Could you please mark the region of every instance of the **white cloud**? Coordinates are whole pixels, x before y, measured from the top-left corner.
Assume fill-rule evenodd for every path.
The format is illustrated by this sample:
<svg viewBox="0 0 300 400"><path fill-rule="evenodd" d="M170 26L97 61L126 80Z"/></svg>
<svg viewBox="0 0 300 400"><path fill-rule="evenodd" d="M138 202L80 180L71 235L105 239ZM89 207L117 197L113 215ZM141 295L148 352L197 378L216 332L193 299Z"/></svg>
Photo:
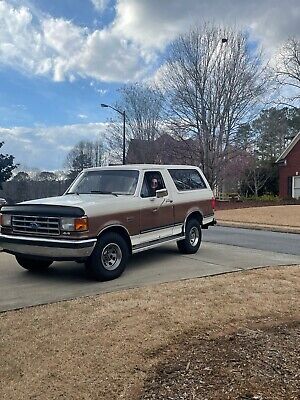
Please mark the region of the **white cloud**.
<svg viewBox="0 0 300 400"><path fill-rule="evenodd" d="M104 95L107 94L108 90L106 89L96 89L96 92L100 94L100 95Z"/></svg>
<svg viewBox="0 0 300 400"><path fill-rule="evenodd" d="M44 47L42 33L33 28L32 15L27 8L23 7L16 9L12 7L5 1L0 1L0 62L7 65L17 68L35 72L47 73L51 69L51 64Z"/></svg>
<svg viewBox="0 0 300 400"><path fill-rule="evenodd" d="M91 0L94 6L97 11L102 12L106 9L109 3L109 0Z"/></svg>
<svg viewBox="0 0 300 400"><path fill-rule="evenodd" d="M78 118L82 119L86 119L89 117L87 115L83 114L78 114L78 116L77 114Z"/></svg>
<svg viewBox="0 0 300 400"><path fill-rule="evenodd" d="M83 28L63 19L56 19L48 16L40 17L37 22L28 8L24 7L15 8L6 1L0 1L0 63L33 74L51 76L54 81L61 81L67 79L73 81L76 76L89 77L103 81L126 81L139 79L149 62L149 58L141 51L140 46L130 42L115 32L113 26L91 32L87 28Z"/></svg>
<svg viewBox="0 0 300 400"><path fill-rule="evenodd" d="M36 168L54 170L62 167L67 153L73 146L81 140L93 140L103 138L107 128L107 123L89 123L87 124L79 124L49 127L41 126L31 127L33 128L23 127L0 128L0 135L5 144L2 151L15 156L15 162Z"/></svg>
<svg viewBox="0 0 300 400"><path fill-rule="evenodd" d="M72 82L77 76L108 82L137 80L145 78L152 69L160 53L170 41L193 25L208 21L236 26L249 32L251 38L264 45L268 54L274 54L275 50L291 35L299 36L300 5L299 0L252 0L247 2L239 0L174 0L170 1L154 0L117 0L115 5L116 15L113 22L101 29L83 28L61 18L56 19L22 6L14 7L6 0L1 0L0 5L0 63L4 64L28 73L48 76L57 81L68 79ZM108 5L108 0L91 0L98 11L103 9Z"/></svg>
<svg viewBox="0 0 300 400"><path fill-rule="evenodd" d="M121 38L109 29L104 29L100 31L98 29L88 36L84 47L78 56L75 64L78 68L77 72L83 76L89 76L99 80L108 82L113 81L125 81L139 79L145 70L146 64L140 52L140 48L135 44Z"/></svg>
<svg viewBox="0 0 300 400"><path fill-rule="evenodd" d="M162 48L179 34L186 31L190 26L208 21L224 24L234 25L251 32L254 37L261 40L266 47L274 49L290 35L299 36L300 5L299 0L253 0L249 1L233 0L188 0L184 1L180 0L165 1L157 0L118 0L116 7L117 15L114 28L127 37L147 47Z"/></svg>

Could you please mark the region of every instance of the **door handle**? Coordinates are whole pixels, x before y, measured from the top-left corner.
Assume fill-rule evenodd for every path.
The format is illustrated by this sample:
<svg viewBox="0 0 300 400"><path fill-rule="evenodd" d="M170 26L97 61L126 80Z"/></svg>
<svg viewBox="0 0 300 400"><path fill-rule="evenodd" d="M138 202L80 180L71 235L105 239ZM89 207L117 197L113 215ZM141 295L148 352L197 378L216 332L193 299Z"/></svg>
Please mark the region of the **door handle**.
<svg viewBox="0 0 300 400"><path fill-rule="evenodd" d="M167 198L166 203L173 203L173 200L172 199L168 199Z"/></svg>
<svg viewBox="0 0 300 400"><path fill-rule="evenodd" d="M151 211L154 213L156 213L158 210L158 208L156 208Z"/></svg>

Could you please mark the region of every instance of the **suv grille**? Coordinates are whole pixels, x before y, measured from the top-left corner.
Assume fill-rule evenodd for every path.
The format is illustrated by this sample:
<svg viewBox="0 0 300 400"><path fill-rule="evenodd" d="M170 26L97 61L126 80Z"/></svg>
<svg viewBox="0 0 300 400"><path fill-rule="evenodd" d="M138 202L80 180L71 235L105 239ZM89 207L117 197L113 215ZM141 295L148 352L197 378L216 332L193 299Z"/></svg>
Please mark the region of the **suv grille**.
<svg viewBox="0 0 300 400"><path fill-rule="evenodd" d="M60 218L54 217L30 216L23 216L13 215L12 218L12 224L13 232L20 233L34 234L45 235L60 235Z"/></svg>

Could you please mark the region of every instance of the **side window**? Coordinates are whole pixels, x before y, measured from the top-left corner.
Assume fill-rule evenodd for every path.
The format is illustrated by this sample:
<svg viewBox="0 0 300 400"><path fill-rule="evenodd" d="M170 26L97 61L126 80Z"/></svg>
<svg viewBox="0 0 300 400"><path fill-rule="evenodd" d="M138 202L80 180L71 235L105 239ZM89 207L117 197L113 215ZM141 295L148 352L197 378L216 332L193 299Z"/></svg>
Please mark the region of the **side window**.
<svg viewBox="0 0 300 400"><path fill-rule="evenodd" d="M156 195L156 190L164 189L165 188L165 184L162 176L160 172L156 171L147 171L146 173L145 171L144 179L141 191L141 197L145 198L150 197L155 197Z"/></svg>
<svg viewBox="0 0 300 400"><path fill-rule="evenodd" d="M176 188L180 191L195 190L202 189L206 188L205 182L198 171L194 169L170 169L168 170L176 186Z"/></svg>

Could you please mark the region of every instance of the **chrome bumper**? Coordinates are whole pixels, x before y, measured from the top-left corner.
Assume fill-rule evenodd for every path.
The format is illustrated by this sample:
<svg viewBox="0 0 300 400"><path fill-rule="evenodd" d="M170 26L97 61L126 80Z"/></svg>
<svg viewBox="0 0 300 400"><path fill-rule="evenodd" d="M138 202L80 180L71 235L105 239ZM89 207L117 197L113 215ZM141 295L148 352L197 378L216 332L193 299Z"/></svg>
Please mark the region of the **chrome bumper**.
<svg viewBox="0 0 300 400"><path fill-rule="evenodd" d="M16 255L32 256L34 257L49 258L53 260L72 260L88 258L91 254L97 241L96 239L74 240L63 240L40 238L36 238L20 236L16 236L0 234L0 249L2 248L4 252Z"/></svg>

